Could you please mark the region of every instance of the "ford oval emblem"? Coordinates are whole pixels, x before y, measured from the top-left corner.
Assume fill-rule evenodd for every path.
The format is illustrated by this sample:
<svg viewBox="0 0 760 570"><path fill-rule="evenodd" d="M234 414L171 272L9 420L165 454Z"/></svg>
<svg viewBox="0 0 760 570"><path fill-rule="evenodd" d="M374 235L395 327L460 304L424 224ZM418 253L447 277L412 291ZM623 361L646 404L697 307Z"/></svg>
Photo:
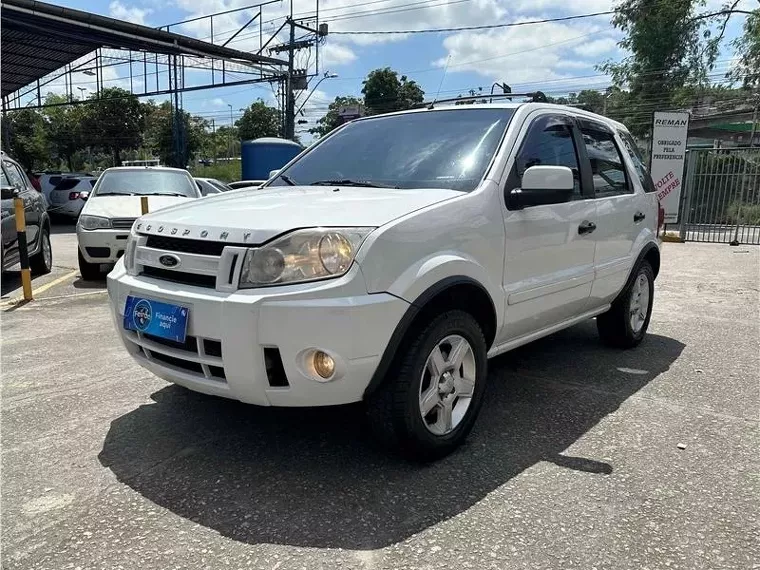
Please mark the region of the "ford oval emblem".
<svg viewBox="0 0 760 570"><path fill-rule="evenodd" d="M181 262L179 257L170 254L166 254L159 257L159 261L163 266L171 268L175 268L179 266Z"/></svg>

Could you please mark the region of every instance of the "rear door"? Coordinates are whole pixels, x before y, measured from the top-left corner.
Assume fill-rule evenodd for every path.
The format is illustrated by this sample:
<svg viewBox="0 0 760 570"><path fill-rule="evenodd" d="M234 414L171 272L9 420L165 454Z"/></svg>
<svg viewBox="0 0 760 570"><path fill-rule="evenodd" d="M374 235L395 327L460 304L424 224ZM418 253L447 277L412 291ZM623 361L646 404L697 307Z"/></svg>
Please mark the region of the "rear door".
<svg viewBox="0 0 760 570"><path fill-rule="evenodd" d="M515 211L504 209L505 231L506 236L505 247L504 287L507 303L505 316L507 340L513 340L547 328L584 313L588 302L594 275L593 265L595 248L593 234L578 229L595 219L595 203L581 179L578 147L580 140L575 131L572 117L562 113L544 110L531 114L522 129L522 139L504 189L506 196L512 190L521 186L522 175L528 167L536 165L568 166L574 172L575 188L572 200L568 202L529 207Z"/></svg>
<svg viewBox="0 0 760 570"><path fill-rule="evenodd" d="M3 264L7 258L8 261L17 254L17 238L15 226L14 204L13 199L3 199L1 203L2 227ZM10 186L11 184L4 167L0 169L0 183L4 186Z"/></svg>
<svg viewBox="0 0 760 570"><path fill-rule="evenodd" d="M30 253L36 249L40 220L39 212L36 206L40 197L25 174L18 165L10 161L4 161L5 170L11 185L15 187L19 192L19 197L23 199L25 212L27 241L29 246Z"/></svg>
<svg viewBox="0 0 760 570"><path fill-rule="evenodd" d="M585 167L589 169L594 190L596 210L595 253L594 257L595 279L590 298L591 309L610 302L623 287L635 261L634 244L639 228L646 220L645 208L640 204L643 194L643 189L638 179L628 167L621 141L613 130L604 123L582 118L577 121L582 136Z"/></svg>

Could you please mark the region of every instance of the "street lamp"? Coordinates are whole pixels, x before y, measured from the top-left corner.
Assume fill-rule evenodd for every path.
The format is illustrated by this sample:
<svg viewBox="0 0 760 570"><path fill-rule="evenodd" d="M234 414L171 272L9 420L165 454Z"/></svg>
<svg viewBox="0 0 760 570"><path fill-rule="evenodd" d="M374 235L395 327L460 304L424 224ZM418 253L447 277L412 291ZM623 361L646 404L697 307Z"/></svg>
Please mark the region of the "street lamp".
<svg viewBox="0 0 760 570"><path fill-rule="evenodd" d="M80 95L83 99L84 97L84 92L88 90L88 88L84 87L79 87L78 85L77 89L80 91Z"/></svg>
<svg viewBox="0 0 760 570"><path fill-rule="evenodd" d="M337 73L332 73L328 71L324 73L323 77L319 80L312 90L307 96L297 111L296 110L295 117L300 113L311 96L316 90L321 83L326 79L335 78L339 77Z"/></svg>

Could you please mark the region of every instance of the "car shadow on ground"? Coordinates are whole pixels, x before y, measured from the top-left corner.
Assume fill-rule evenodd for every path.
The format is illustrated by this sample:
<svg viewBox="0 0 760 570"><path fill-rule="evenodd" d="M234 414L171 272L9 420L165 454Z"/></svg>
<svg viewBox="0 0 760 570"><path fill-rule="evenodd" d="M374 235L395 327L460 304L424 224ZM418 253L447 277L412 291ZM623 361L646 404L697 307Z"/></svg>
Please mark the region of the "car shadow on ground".
<svg viewBox="0 0 760 570"><path fill-rule="evenodd" d="M98 279L94 280L84 280L79 274L71 285L76 289L89 290L105 290L107 286L106 278L107 276L107 271L102 271Z"/></svg>
<svg viewBox="0 0 760 570"><path fill-rule="evenodd" d="M677 340L651 334L639 348L626 352L601 347L592 321L516 350L491 362L487 397L476 426L464 447L435 464L414 464L377 447L363 426L361 406L315 409L285 409L259 408L197 394L173 385L152 394L152 402L113 420L98 459L125 484L158 505L241 542L372 550L391 545L468 509L504 483L542 460L603 477L616 468L594 457L571 457L563 452L624 401L664 371L678 358L685 346Z"/></svg>

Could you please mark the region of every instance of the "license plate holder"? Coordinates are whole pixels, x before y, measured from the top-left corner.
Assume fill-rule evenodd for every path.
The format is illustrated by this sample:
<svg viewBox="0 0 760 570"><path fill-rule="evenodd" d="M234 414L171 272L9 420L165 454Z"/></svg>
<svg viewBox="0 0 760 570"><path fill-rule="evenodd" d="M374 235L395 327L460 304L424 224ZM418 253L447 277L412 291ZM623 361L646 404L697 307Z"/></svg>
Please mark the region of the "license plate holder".
<svg viewBox="0 0 760 570"><path fill-rule="evenodd" d="M187 323L189 315L189 308L182 306L130 295L126 300L123 324L125 329L132 330L180 343L184 343L186 339Z"/></svg>

